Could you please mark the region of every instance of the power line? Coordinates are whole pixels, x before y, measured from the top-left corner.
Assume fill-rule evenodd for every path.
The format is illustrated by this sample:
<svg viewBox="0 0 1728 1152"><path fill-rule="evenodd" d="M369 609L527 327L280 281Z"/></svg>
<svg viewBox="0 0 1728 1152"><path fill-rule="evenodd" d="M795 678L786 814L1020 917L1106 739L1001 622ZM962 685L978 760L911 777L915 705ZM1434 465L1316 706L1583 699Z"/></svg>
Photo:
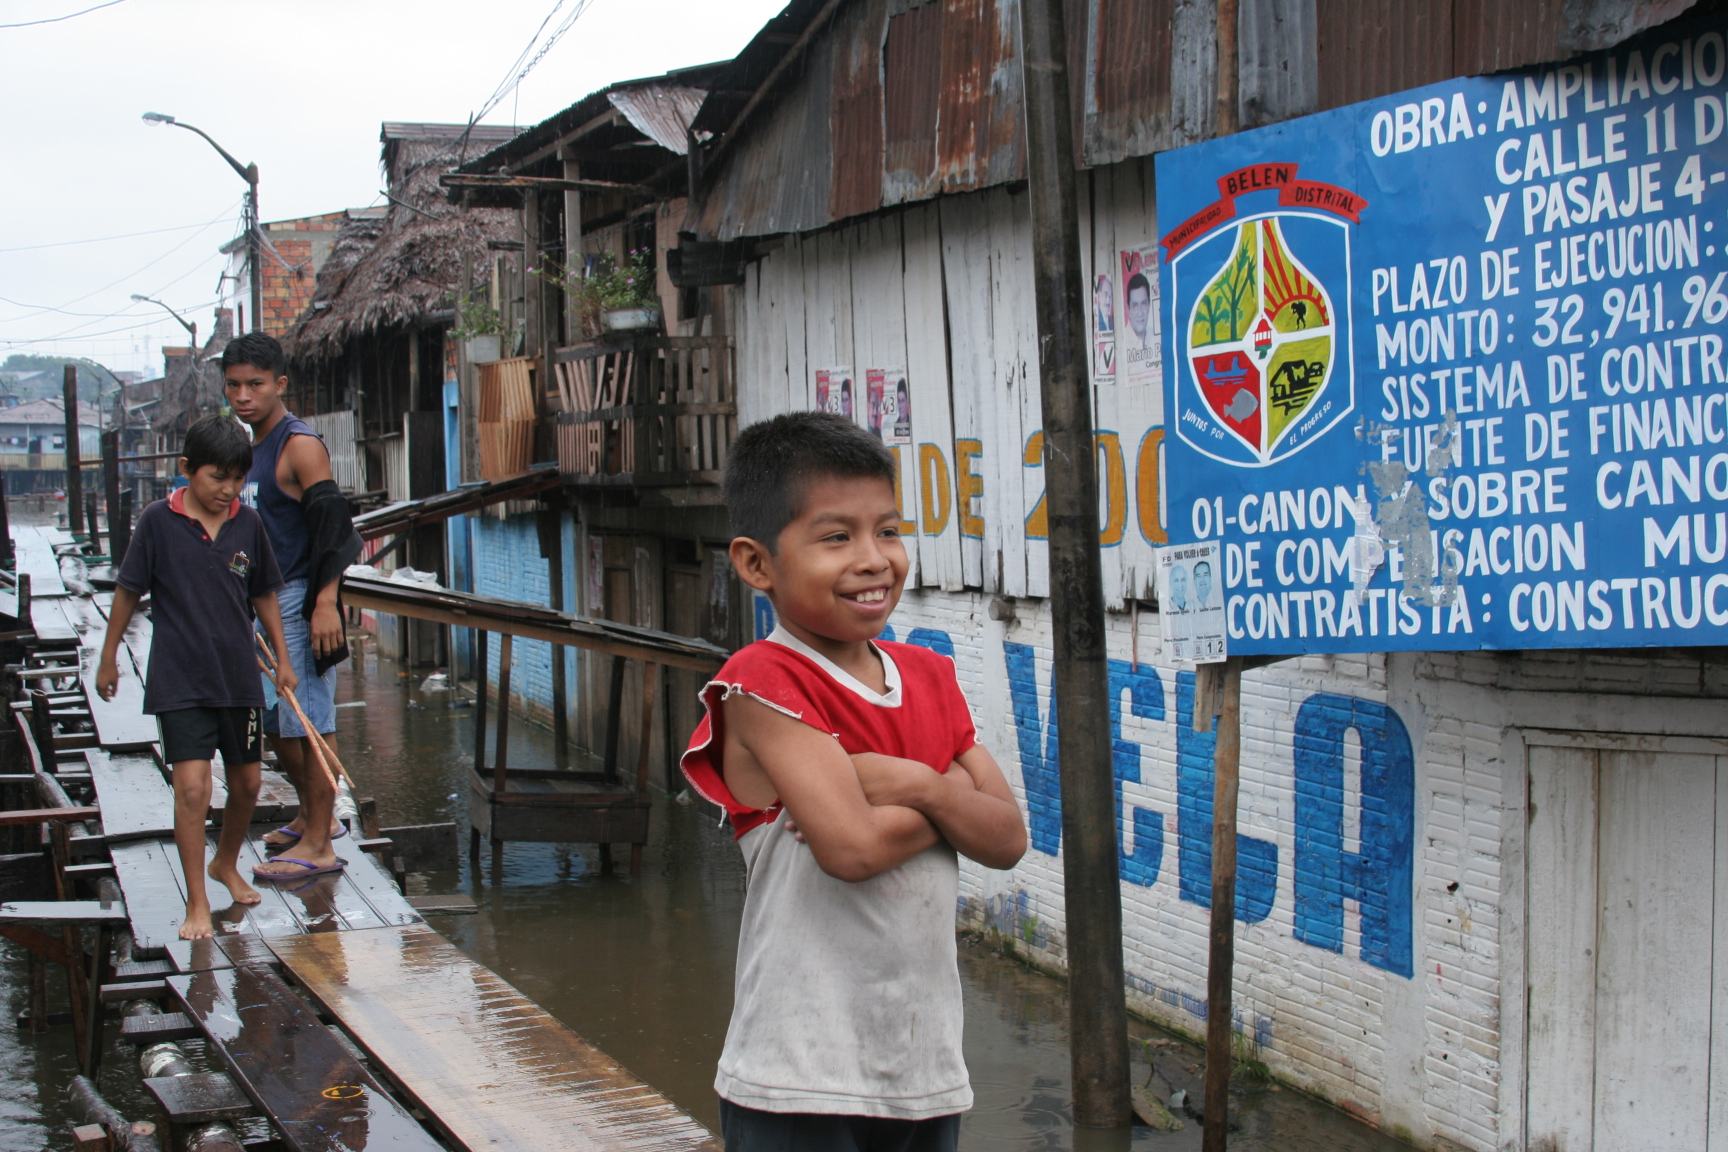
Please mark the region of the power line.
<svg viewBox="0 0 1728 1152"><path fill-rule="evenodd" d="M81 239L0 248L0 254L24 252L100 243L204 228L208 227L210 222L205 222L119 234Z"/></svg>
<svg viewBox="0 0 1728 1152"><path fill-rule="evenodd" d="M154 259L109 283L88 292L79 297L65 301L56 308L45 307L40 311L9 319L7 323L21 322L47 311L60 311L116 286L153 267L188 245L204 231L227 218L240 202L236 201L217 216L208 221L194 233Z"/></svg>
<svg viewBox="0 0 1728 1152"><path fill-rule="evenodd" d="M468 128L459 140L456 150L459 156L464 154L473 126L492 112L501 101L515 90L544 58L589 6L592 0L577 0L570 12L563 20L539 45L538 51L529 58L547 25L563 6L566 0L555 0L553 7L547 13L529 44L506 71L505 75L478 112L471 117Z"/></svg>
<svg viewBox="0 0 1728 1152"><path fill-rule="evenodd" d="M78 11L55 17L14 23L0 24L0 29L20 28L57 23L73 19L77 17L122 3L125 0L105 0L107 1Z"/></svg>

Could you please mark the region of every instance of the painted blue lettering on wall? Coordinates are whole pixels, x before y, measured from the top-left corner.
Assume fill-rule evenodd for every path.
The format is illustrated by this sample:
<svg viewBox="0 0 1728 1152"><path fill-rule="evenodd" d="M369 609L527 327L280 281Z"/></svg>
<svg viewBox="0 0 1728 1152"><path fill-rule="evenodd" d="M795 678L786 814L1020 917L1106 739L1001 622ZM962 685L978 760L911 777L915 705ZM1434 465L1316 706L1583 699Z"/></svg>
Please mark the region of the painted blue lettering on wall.
<svg viewBox="0 0 1728 1152"><path fill-rule="evenodd" d="M772 602L764 595L757 593L752 596L752 611L754 638L759 640L765 638L772 632L776 622L776 616Z"/></svg>
<svg viewBox="0 0 1728 1152"><path fill-rule="evenodd" d="M1292 863L1296 896L1295 938L1334 951L1342 950L1342 903L1349 898L1361 905L1363 962L1411 977L1414 764L1408 735L1397 715L1379 703L1319 693L1307 701L1296 715L1294 796L1297 834ZM1145 720L1167 720L1162 681L1157 671L1113 660L1109 663L1110 716L1118 815L1119 861L1123 880L1150 888L1160 876L1165 832L1163 814L1136 806L1124 812L1122 783L1141 781L1142 745L1123 736L1123 700L1132 716ZM1041 706L1036 649L1023 644L1003 643L1011 710L1028 808L1031 846L1048 856L1058 855L1062 834L1057 722L1054 700ZM1178 673L1176 702L1178 886L1179 898L1209 908L1215 735L1193 731L1195 680L1192 671ZM1236 917L1250 923L1267 919L1277 898L1278 848L1273 842L1239 834ZM1343 852L1344 732L1356 730L1362 746L1361 854ZM1132 827L1132 852L1122 852L1124 822Z"/></svg>
<svg viewBox="0 0 1728 1152"><path fill-rule="evenodd" d="M1030 646L1003 642L1011 706L1028 809L1029 837L1032 847L1046 855L1055 856L1060 849L1061 835L1060 785L1057 764L1058 728L1054 704L1050 709L1047 725L1040 718L1034 651Z"/></svg>
<svg viewBox="0 0 1728 1152"><path fill-rule="evenodd" d="M1204 732L1194 730L1195 674L1185 670L1177 675L1177 763L1179 892L1182 898L1206 908L1211 907L1212 830L1214 803L1216 729ZM1276 897L1277 845L1248 835L1237 834L1238 871L1235 898L1236 917L1250 923L1263 920L1269 915Z"/></svg>
<svg viewBox="0 0 1728 1152"><path fill-rule="evenodd" d="M1155 884L1160 873L1164 846L1164 826L1162 814L1136 806L1132 813L1133 847L1126 849L1123 783L1140 781L1140 745L1123 737L1122 700L1126 693L1131 714L1142 719L1163 720L1166 716L1163 685L1155 669L1143 666L1137 670L1124 661L1112 660L1108 663L1109 719L1113 750L1112 759L1120 874L1124 880L1146 888ZM1034 649L1008 642L1005 647L1012 709L1028 806L1031 844L1040 851L1054 856L1060 848L1062 819L1056 711L1053 699L1046 719L1039 715Z"/></svg>
<svg viewBox="0 0 1728 1152"><path fill-rule="evenodd" d="M1334 952L1342 952L1344 899L1358 902L1361 925L1361 958L1370 965L1408 977L1413 975L1412 913L1414 800L1414 760L1408 732L1397 714L1381 704L1323 692L1304 701L1295 721L1295 938ZM1343 850L1345 734L1355 730L1361 747L1360 854Z"/></svg>
<svg viewBox="0 0 1728 1152"><path fill-rule="evenodd" d="M1109 714L1120 873L1123 880L1144 887L1152 887L1159 877L1164 847L1164 814L1135 805L1131 810L1132 850L1127 847L1123 790L1124 782L1141 783L1141 745L1123 737L1122 704L1126 693L1130 714L1141 719L1163 721L1166 716L1164 690L1157 670L1147 666L1134 667L1122 660L1108 661Z"/></svg>

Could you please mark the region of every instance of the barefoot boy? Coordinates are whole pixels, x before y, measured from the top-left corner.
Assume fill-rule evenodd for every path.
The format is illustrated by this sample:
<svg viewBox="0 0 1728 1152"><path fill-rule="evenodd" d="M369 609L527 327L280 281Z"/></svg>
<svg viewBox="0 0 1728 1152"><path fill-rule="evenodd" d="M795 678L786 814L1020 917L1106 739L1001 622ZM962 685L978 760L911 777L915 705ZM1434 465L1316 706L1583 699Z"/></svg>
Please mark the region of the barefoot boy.
<svg viewBox="0 0 1728 1152"><path fill-rule="evenodd" d="M962 1008L956 958L957 852L989 867L1011 868L1027 845L1019 806L992 756L978 741L951 660L916 646L875 641L898 602L908 567L895 495L893 458L878 440L846 419L823 413L794 413L744 429L731 450L725 496L736 534L729 555L740 578L772 599L779 621L773 635L738 652L702 692L707 711L681 764L696 791L725 810L747 862L748 881L738 949L734 1006L716 1080L727 1152L793 1148L941 1152L956 1148L960 1115L973 1101L961 1050Z"/></svg>
<svg viewBox="0 0 1728 1152"><path fill-rule="evenodd" d="M212 755L221 750L229 789L217 851L207 875L227 887L235 904L257 904L261 896L239 875L238 860L260 784L262 690L257 673L252 614L262 620L276 652L279 689L291 691L297 682L287 652L274 591L282 581L260 519L237 499L251 461L252 447L242 426L232 418L213 415L199 419L188 431L179 465L188 485L143 510L122 563L97 674L97 692L111 700L117 688L116 654L127 625L143 594L151 596L153 633L143 709L158 716L164 759L172 766L176 841L188 894L180 938L194 939L213 935L203 867Z"/></svg>

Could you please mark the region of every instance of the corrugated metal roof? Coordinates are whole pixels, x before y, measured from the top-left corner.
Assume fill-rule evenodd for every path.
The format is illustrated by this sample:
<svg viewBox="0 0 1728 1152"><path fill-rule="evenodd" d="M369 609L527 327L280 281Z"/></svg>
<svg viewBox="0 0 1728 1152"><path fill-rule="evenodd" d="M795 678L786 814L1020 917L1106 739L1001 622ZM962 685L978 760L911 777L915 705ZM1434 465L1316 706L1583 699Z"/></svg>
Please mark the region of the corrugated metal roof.
<svg viewBox="0 0 1728 1152"><path fill-rule="evenodd" d="M680 156L687 154L688 130L699 111L706 94L702 89L672 84L643 83L639 85L618 87L606 92L606 98L638 131L661 147Z"/></svg>
<svg viewBox="0 0 1728 1152"><path fill-rule="evenodd" d="M801 50L799 35L829 11L821 0L793 0L712 83L725 94L709 100L696 125L715 132L725 129L789 51L802 53L714 158L691 218L701 237L720 239L809 231L887 207L1021 180L1025 164L1019 31L1020 0L848 0ZM1445 79L1542 63L1615 43L1686 12L1697 0L1238 0L1240 123L1252 127ZM1079 161L1093 167L1177 147L1213 134L1217 0L1065 0ZM1728 0L1703 0L1713 10L1728 10Z"/></svg>

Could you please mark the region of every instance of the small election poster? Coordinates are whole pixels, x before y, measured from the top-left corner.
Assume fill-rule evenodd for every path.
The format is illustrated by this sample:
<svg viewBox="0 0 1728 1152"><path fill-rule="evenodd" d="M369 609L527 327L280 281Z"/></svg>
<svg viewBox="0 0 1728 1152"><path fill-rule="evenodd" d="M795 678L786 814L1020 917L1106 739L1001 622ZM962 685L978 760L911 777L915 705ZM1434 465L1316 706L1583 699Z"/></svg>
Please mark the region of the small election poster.
<svg viewBox="0 0 1728 1152"><path fill-rule="evenodd" d="M1205 663L1224 661L1228 654L1223 592L1218 579L1221 568L1219 542L1210 541L1160 549L1158 553L1157 584L1166 656L1172 660Z"/></svg>
<svg viewBox="0 0 1728 1152"><path fill-rule="evenodd" d="M854 419L854 403L852 371L850 367L834 367L817 370L815 374L815 409L844 416L849 419Z"/></svg>

